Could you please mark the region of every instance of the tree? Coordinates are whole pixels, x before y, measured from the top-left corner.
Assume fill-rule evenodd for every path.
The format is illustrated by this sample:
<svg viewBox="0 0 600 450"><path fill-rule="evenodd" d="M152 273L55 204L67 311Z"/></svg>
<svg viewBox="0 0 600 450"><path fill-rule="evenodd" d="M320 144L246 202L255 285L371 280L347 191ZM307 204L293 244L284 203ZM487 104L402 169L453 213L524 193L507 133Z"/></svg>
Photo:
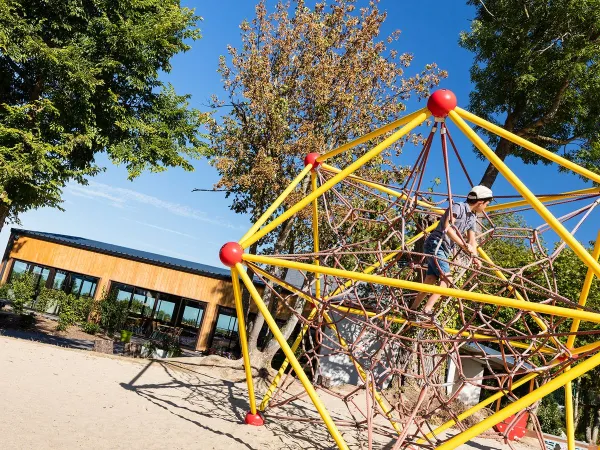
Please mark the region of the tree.
<svg viewBox="0 0 600 450"><path fill-rule="evenodd" d="M328 5L324 2L317 3L312 10L301 0L291 4L278 2L273 13L269 14L263 0L257 5L255 19L241 23L242 42L241 49L228 46L229 60L222 56L219 67L227 97L225 101L214 97L214 108L231 108L211 123L209 160L217 169L221 178L215 187L226 191L234 212L249 214L252 223L266 210L302 169L304 157L311 152L324 153L399 117L405 109L404 101L413 96L424 98L446 73L430 63L416 76L403 78L404 71L411 63L412 55L387 48L399 38L398 30L386 39L378 40L381 25L387 16L378 9L375 1L356 12L356 0L337 0ZM289 220L264 239L249 248L252 253L265 248L275 252L299 250L303 244L305 222L301 219ZM363 170L374 180L385 181L401 175L391 157L400 152L401 143ZM262 353L257 349L257 339L263 324L260 314L250 329L250 347L256 364L268 363L278 347L271 341ZM281 206L286 208L297 201L308 189L307 182ZM367 147L362 145L352 154L341 154L338 161L347 162ZM284 334L289 337L296 323L294 316L283 328ZM269 301L273 293L267 288L264 300ZM391 167L390 171L381 171L382 164Z"/></svg>
<svg viewBox="0 0 600 450"><path fill-rule="evenodd" d="M17 219L19 214L32 208L47 206L60 208L62 189L70 179L85 185L87 176L93 176L103 169L95 163L96 155L104 151L112 162L126 165L131 180L145 170L161 171L170 166L193 170L189 159L199 157L201 145L198 129L204 119L194 110L188 109L188 96L178 96L170 85L164 85L159 79L159 71L168 72L171 68L169 61L176 54L190 48L186 41L200 38L196 24L200 19L192 10L181 8L176 0L144 0L122 1L100 0L0 0L0 200L0 228L9 219Z"/></svg>
<svg viewBox="0 0 600 450"><path fill-rule="evenodd" d="M600 2L596 0L561 0L550 2L530 0L493 0L489 1L467 0L477 11L469 32L461 33L460 45L476 54L471 69L471 79L475 86L470 96L470 111L498 125L553 152L563 149L567 157L595 172L600 172L600 132L597 119L600 112ZM503 160L510 155L518 157L528 164L547 163L545 159L519 148L506 140L487 133L498 157ZM491 187L499 173L490 163L480 183Z"/></svg>

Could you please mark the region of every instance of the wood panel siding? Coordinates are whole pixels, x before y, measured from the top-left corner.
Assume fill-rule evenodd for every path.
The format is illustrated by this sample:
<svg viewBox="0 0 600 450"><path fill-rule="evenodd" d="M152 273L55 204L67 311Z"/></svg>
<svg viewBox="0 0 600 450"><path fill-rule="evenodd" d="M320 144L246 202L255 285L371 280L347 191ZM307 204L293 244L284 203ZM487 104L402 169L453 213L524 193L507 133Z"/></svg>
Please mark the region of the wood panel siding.
<svg viewBox="0 0 600 450"><path fill-rule="evenodd" d="M216 319L218 305L235 308L231 281L194 274L160 266L51 242L22 235L16 239L10 252L2 282L5 282L11 270L12 262L16 259L99 278L95 299L101 298L103 289L111 282L118 282L154 291L162 292L205 302L206 306L196 350L205 350Z"/></svg>

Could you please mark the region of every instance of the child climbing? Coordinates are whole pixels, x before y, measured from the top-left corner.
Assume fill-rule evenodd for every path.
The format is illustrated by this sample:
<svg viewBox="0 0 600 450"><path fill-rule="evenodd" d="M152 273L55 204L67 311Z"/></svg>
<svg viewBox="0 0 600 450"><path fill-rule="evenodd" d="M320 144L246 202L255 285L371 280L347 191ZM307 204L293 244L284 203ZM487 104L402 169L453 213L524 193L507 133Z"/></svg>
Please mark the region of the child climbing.
<svg viewBox="0 0 600 450"><path fill-rule="evenodd" d="M441 287L447 287L452 283L450 267L448 262L456 245L463 249L466 253L474 257L473 262L478 269L481 263L477 258L477 243L475 235L475 228L477 213L483 213L493 198L493 194L490 189L481 185L472 188L467 197L466 202L452 204L452 215L449 207L443 214L438 225L427 238L424 245L424 253L428 254L428 267L424 284L434 285L439 281ZM431 294L424 308L424 314L432 318L433 308L441 294ZM422 302L426 294L425 292L419 292L411 306L411 310L416 310Z"/></svg>

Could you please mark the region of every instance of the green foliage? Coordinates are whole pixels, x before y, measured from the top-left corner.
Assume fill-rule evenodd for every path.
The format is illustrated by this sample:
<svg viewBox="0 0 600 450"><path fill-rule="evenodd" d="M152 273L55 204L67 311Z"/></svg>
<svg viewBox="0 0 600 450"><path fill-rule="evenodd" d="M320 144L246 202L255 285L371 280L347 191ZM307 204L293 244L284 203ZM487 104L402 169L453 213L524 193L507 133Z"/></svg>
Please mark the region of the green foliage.
<svg viewBox="0 0 600 450"><path fill-rule="evenodd" d="M81 325L81 329L86 333L89 334L94 335L100 332L101 329L99 324L98 324L94 322L87 321Z"/></svg>
<svg viewBox="0 0 600 450"><path fill-rule="evenodd" d="M40 313L44 313L51 308L58 306L65 295L63 291L53 289L49 289L42 287L34 305L34 309Z"/></svg>
<svg viewBox="0 0 600 450"><path fill-rule="evenodd" d="M35 293L35 284L36 278L30 273L23 273L16 277L11 282L8 287L9 297L11 301L13 311L17 314L22 314L26 305L30 304Z"/></svg>
<svg viewBox="0 0 600 450"><path fill-rule="evenodd" d="M564 414L560 409L558 403L552 395L548 395L542 400L537 412L537 417L540 423L543 432L558 436L560 436L565 430L565 421Z"/></svg>
<svg viewBox="0 0 600 450"><path fill-rule="evenodd" d="M55 295L58 301L59 309L59 317L57 330L64 331L70 326L75 324L78 322L86 321L93 308L94 300L89 297L82 296L78 298L71 294L67 294L63 291L56 291Z"/></svg>
<svg viewBox="0 0 600 450"><path fill-rule="evenodd" d="M190 49L188 43L201 37L196 25L201 18L175 0L136 0L131 2L98 0L1 0L0 8L0 216L16 218L20 212L44 206L60 207L62 190L70 179L85 185L86 179L102 170L95 162L97 153L104 152L113 163L126 165L130 180L146 170L161 171L171 166L193 171L190 159L197 158L202 145L198 131L205 117L188 107L189 96L178 96L170 85L164 85L159 79L160 72L170 72L172 56Z"/></svg>
<svg viewBox="0 0 600 450"><path fill-rule="evenodd" d="M553 152L566 148L568 157L600 174L599 128L597 124L600 108L600 2L596 0L561 0L549 2L530 0L494 0L490 1L466 0L477 10L470 31L461 34L460 45L474 53L474 63L471 69L471 79L475 86L470 96L470 111L492 122L503 121L503 127ZM488 132L491 143L497 145L496 152L503 159L511 153L527 163L548 163L545 159L499 139ZM493 183L495 175L489 181Z"/></svg>
<svg viewBox="0 0 600 450"><path fill-rule="evenodd" d="M114 290L104 290L102 297L98 305L100 316L100 326L106 331L109 336L113 336L116 331L121 330L128 316L128 302L124 301L119 301L117 297L117 291L113 289Z"/></svg>

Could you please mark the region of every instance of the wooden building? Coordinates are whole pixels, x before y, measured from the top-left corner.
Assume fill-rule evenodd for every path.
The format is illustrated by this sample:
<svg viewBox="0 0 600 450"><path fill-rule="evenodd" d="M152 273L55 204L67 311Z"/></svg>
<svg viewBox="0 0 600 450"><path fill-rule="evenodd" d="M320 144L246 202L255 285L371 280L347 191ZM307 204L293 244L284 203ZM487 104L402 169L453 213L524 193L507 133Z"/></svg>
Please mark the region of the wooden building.
<svg viewBox="0 0 600 450"><path fill-rule="evenodd" d="M129 302L130 317L143 322L153 322L182 328L181 345L197 350L234 351L237 345L237 320L235 312L230 270L77 237L12 228L4 256L0 277L3 284L22 272L30 272L36 275L38 290L41 286L64 290L77 296L86 295L100 301L104 291L116 289L120 300ZM261 282L256 285L262 290Z"/></svg>

